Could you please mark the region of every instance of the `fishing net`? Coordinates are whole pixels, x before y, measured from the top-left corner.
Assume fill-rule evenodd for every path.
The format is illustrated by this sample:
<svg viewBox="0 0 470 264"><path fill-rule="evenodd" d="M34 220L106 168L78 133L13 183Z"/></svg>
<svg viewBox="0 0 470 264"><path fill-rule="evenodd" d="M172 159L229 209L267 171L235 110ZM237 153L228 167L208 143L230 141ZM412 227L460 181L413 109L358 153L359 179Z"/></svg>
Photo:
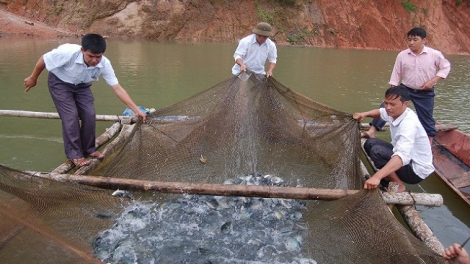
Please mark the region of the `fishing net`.
<svg viewBox="0 0 470 264"><path fill-rule="evenodd" d="M157 193L121 190L113 191L37 178L21 172L3 167L0 171L0 258L8 263L91 263L96 260L108 263L284 263L294 264L333 263L446 263L443 258L414 237L391 213L376 191L361 191L354 195L334 201L322 201L236 196L221 196ZM351 116L318 103L297 93L273 79L249 73L241 73L181 102L161 109L150 115L147 122L134 124L130 136L115 147L101 163L86 174L113 178L232 185L254 185L270 187L307 187L337 189L361 189L360 142L357 123Z"/></svg>

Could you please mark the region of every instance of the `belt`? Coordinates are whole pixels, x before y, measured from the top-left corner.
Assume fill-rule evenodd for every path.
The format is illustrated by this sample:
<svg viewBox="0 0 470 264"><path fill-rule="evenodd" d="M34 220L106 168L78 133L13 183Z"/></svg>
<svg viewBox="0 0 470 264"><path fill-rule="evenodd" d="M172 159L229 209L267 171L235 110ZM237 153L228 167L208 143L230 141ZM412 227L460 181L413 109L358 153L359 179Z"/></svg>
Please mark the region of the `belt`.
<svg viewBox="0 0 470 264"><path fill-rule="evenodd" d="M423 89L416 89L408 87L402 84L400 84L408 89L408 91L415 93L425 93L430 92L434 90L434 86L432 89L421 90Z"/></svg>

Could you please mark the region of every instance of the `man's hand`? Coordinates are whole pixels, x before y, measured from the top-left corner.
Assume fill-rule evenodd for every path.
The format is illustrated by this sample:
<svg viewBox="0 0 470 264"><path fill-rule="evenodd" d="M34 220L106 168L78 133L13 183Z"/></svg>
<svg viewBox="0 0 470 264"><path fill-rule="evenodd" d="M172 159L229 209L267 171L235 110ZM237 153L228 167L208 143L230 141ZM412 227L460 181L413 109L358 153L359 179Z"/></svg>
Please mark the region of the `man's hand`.
<svg viewBox="0 0 470 264"><path fill-rule="evenodd" d="M423 90L430 90L436 85L436 81L435 81L431 79L431 80L428 81L424 83L425 84L421 87L422 89Z"/></svg>
<svg viewBox="0 0 470 264"><path fill-rule="evenodd" d="M270 77L274 74L273 73L272 69L269 69L266 74L268 76L266 77Z"/></svg>
<svg viewBox="0 0 470 264"><path fill-rule="evenodd" d="M441 77L437 76L434 77L423 84L423 86L421 86L421 89L426 90L430 90L436 85L438 81L442 79Z"/></svg>
<svg viewBox="0 0 470 264"><path fill-rule="evenodd" d="M143 119L143 123L146 123L147 118L147 114L146 114L142 111L139 109L139 110L136 114L136 116Z"/></svg>
<svg viewBox="0 0 470 264"><path fill-rule="evenodd" d="M359 113L354 113L353 118L354 119L360 122L364 120L366 116L363 112L357 112Z"/></svg>
<svg viewBox="0 0 470 264"><path fill-rule="evenodd" d="M36 79L31 76L30 76L24 79L25 93L26 91L26 93L37 84L37 79Z"/></svg>
<svg viewBox="0 0 470 264"><path fill-rule="evenodd" d="M442 255L445 259L450 260L456 258L458 258L458 263L465 264L470 263L470 261L469 256L465 249L460 246L459 244L455 243L454 244L446 248L445 249Z"/></svg>
<svg viewBox="0 0 470 264"><path fill-rule="evenodd" d="M371 176L373 177L371 177L367 180L366 181L364 184L364 189L373 189L377 188L380 183L380 179L377 177Z"/></svg>

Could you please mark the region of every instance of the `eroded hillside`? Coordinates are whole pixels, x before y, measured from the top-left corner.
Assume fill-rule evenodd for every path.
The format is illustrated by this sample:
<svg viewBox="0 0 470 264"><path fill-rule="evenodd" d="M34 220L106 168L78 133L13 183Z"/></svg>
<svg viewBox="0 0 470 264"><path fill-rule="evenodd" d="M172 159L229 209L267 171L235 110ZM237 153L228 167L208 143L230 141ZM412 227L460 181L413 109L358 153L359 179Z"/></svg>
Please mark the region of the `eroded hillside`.
<svg viewBox="0 0 470 264"><path fill-rule="evenodd" d="M404 35L411 27L418 26L425 27L429 33L428 44L446 53L459 54L470 54L470 0L426 0L407 2L396 0L375 1L371 0L347 1L315 0L243 0L239 1L217 0L147 0L141 1L119 0L85 0L77 1L57 0L53 1L39 0L0 0L1 8L5 11L24 17L15 33L14 21L2 15L0 19L0 34L18 34L44 37L47 33L37 34L42 23L53 28L52 35L75 34L79 35L88 32L95 32L112 37L141 38L160 40L177 40L233 42L251 32L252 27L259 21L266 21L274 25L276 33L273 39L279 44L292 45L308 45L318 47L328 47L397 50L405 48Z"/></svg>

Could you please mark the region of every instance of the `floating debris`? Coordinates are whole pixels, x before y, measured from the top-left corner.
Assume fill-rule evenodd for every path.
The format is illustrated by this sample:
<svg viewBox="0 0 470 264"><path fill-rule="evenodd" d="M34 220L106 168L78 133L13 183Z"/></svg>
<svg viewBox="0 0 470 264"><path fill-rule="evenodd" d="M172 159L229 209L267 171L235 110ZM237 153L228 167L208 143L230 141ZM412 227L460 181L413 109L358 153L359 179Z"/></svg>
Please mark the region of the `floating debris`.
<svg viewBox="0 0 470 264"><path fill-rule="evenodd" d="M199 160L199 161L204 164L208 163L207 162L207 159L203 157L202 153Z"/></svg>

